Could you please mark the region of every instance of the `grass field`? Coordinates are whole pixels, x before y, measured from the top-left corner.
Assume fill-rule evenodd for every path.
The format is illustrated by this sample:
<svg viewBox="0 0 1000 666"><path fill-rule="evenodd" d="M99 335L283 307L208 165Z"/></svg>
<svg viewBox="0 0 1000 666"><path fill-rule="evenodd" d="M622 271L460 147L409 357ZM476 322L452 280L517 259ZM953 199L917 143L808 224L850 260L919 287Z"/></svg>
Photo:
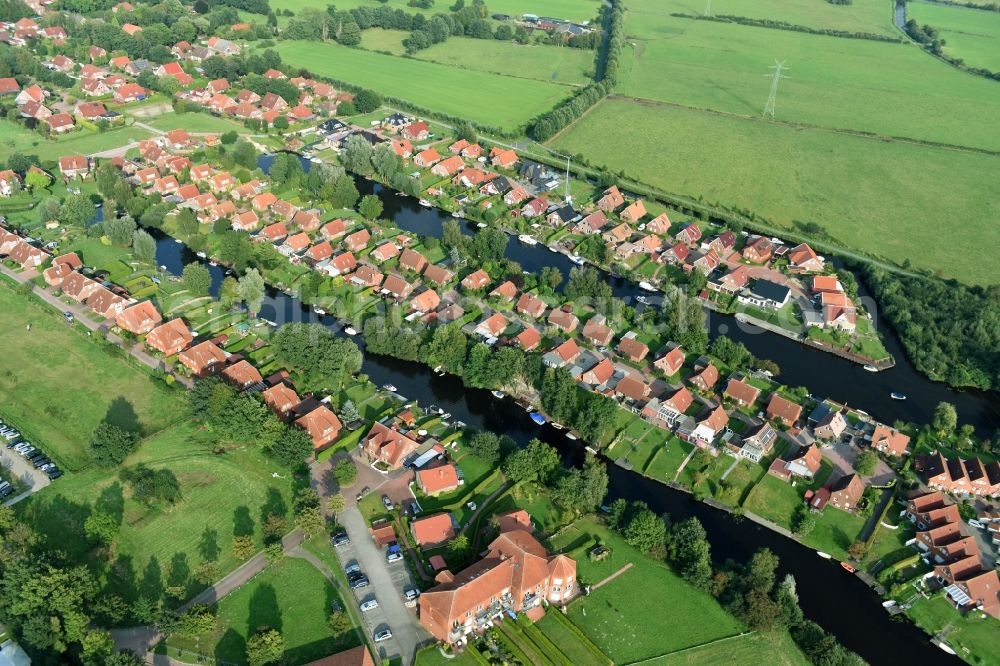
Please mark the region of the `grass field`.
<svg viewBox="0 0 1000 666"><path fill-rule="evenodd" d="M415 662L416 666L476 666L480 663L467 651L463 651L449 658L444 657L437 646L431 646L418 651L416 654Z"/></svg>
<svg viewBox="0 0 1000 666"><path fill-rule="evenodd" d="M595 53L587 50L545 45L519 45L513 42L453 37L444 42L418 52L416 58L453 66L515 77L521 77L556 83L586 85L592 78L594 69Z"/></svg>
<svg viewBox="0 0 1000 666"><path fill-rule="evenodd" d="M550 108L573 91L570 87L551 83L496 75L411 59L388 56L383 54L326 43L285 41L277 43L276 48L285 62L293 66L309 68L314 74L348 81L444 114L459 116L489 125L512 129Z"/></svg>
<svg viewBox="0 0 1000 666"><path fill-rule="evenodd" d="M838 243L901 262L908 258L914 266L932 269L967 282L988 284L1000 281L1000 263L990 260L988 249L1000 244L1000 234L993 222L1000 214L1000 198L988 195L996 185L990 175L1000 169L1000 157L899 142L878 141L821 130L803 130L772 123L662 105L613 99L601 103L559 137L554 146L565 153L578 154L672 193L704 196L705 201L747 207L782 226L792 227L794 221L819 222ZM942 216L955 220L963 232L950 236L948 243L927 243L940 226Z"/></svg>
<svg viewBox="0 0 1000 666"><path fill-rule="evenodd" d="M127 364L123 358L111 356L81 332L72 331L50 307L35 306L5 283L0 289L0 344L15 363L0 372L0 414L19 427L26 436L68 470L80 470L91 464L86 450L94 428L107 417L120 422L137 422L143 434L154 433L183 417L184 399L182 395ZM30 334L24 329L29 322L31 326Z"/></svg>
<svg viewBox="0 0 1000 666"><path fill-rule="evenodd" d="M554 539L554 545L565 551L578 562L578 576L583 584L597 583L632 562L633 568L570 606L569 618L616 663L629 663L739 633L742 628L736 620L722 609L711 596L690 586L663 564L635 550L620 537L590 519L583 519ZM587 552L598 540L611 549L611 555L599 562L590 562ZM656 605L657 612L653 615L644 600L664 600Z"/></svg>
<svg viewBox="0 0 1000 666"><path fill-rule="evenodd" d="M108 583L111 591L129 597L150 578L177 576L176 584L193 593L203 587L182 573L193 571L205 558L210 549L216 553L220 577L241 563L231 552L234 534L252 534L260 546L263 513L290 514L290 481L271 477L276 465L252 447L221 454L213 453L214 440L187 422L166 430L142 442L139 449L125 462L125 467L144 464L154 469L170 469L180 482L182 499L173 505L150 507L132 499L129 487L112 472L94 469L68 475L27 503L25 511L46 536L63 549L81 549L77 555L84 556L90 545L81 525L95 507L122 517L117 543L116 577Z"/></svg>
<svg viewBox="0 0 1000 666"><path fill-rule="evenodd" d="M949 627L947 640L963 659L970 663L981 664L985 666L997 666L1000 662L1000 653L996 648L996 638L1000 631L1000 621L988 616L984 618L981 613L971 613L962 617L939 592L938 595L930 599L920 599L909 609L908 614L921 629L932 634Z"/></svg>
<svg viewBox="0 0 1000 666"><path fill-rule="evenodd" d="M942 38L946 41L945 52L952 57L963 59L969 66L986 68L992 71L1000 71L1000 13L961 7L956 7L920 2L909 2L907 6L907 19L912 18L922 25L928 24L938 29Z"/></svg>
<svg viewBox="0 0 1000 666"><path fill-rule="evenodd" d="M776 120L852 130L966 146L1000 149L1000 137L992 129L991 121L1000 109L1000 87L989 80L959 72L955 68L928 55L915 46L805 34L797 32L668 17L650 20L675 33L670 37L640 41L634 49L634 64L618 89L621 94L760 118L771 85L767 76L776 59L786 61L788 78L780 84L776 110Z"/></svg>
<svg viewBox="0 0 1000 666"><path fill-rule="evenodd" d="M223 599L218 605L218 629L213 635L198 637L197 641L175 637L168 638L168 645L202 653L219 660L234 663L246 663L246 638L260 627L278 628L285 641L284 663L303 664L358 645L357 633L353 630L340 636L333 635L328 624L331 602L336 600L343 608L343 603L332 586L319 571L306 561L294 558L286 558L266 568L250 582Z"/></svg>
<svg viewBox="0 0 1000 666"><path fill-rule="evenodd" d="M774 632L750 634L675 653L646 662L651 666L678 666L682 665L701 666L728 666L732 664L761 664L766 663L773 666L803 666L810 663L794 643L787 632L775 631Z"/></svg>
<svg viewBox="0 0 1000 666"><path fill-rule="evenodd" d="M580 22L596 19L600 3L596 0L492 0L487 4L491 13L505 13L512 16L519 16L525 13L533 13L540 16L548 16ZM376 8L382 6L387 6L393 9L401 9L409 13L421 13L430 15L447 11L451 3L438 3L429 9L422 9L409 6L407 0L388 0L384 3L374 0L343 0L336 5L338 9L347 10L356 7L367 7ZM270 5L273 10L289 9L296 13L307 7L316 7L322 9L326 5L320 0L274 0Z"/></svg>
<svg viewBox="0 0 1000 666"><path fill-rule="evenodd" d="M836 5L826 2L818 3L811 0L713 0L711 7L713 16L723 15L782 21L811 28L873 33L891 36L899 36L892 24L891 6L883 0L854 0L852 5ZM633 0L626 4L628 12L627 34L631 37L652 38L671 34L662 30L660 24L646 19L672 13L703 15L707 4L701 0Z"/></svg>
<svg viewBox="0 0 1000 666"><path fill-rule="evenodd" d="M41 160L54 160L63 155L80 154L87 155L125 145L131 141L147 138L152 134L146 130L135 127L127 127L110 130L104 133L98 133L85 130L78 130L58 139L47 139L17 124L0 120L0 153L14 152L37 155Z"/></svg>
<svg viewBox="0 0 1000 666"><path fill-rule="evenodd" d="M386 52L399 56L405 54L405 49L402 44L402 40L409 36L410 33L404 30L399 30L376 28L372 28L363 31L362 34L361 48L373 51Z"/></svg>

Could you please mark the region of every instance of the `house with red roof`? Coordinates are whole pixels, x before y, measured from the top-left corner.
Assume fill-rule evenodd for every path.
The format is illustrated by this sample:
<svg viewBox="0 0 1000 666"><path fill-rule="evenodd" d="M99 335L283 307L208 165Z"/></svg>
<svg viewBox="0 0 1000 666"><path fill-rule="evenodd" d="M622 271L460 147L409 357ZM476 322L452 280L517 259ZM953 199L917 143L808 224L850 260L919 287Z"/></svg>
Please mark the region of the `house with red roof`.
<svg viewBox="0 0 1000 666"><path fill-rule="evenodd" d="M450 492L457 489L462 483L458 475L457 469L454 464L449 463L435 468L418 470L415 475L418 487L427 495L434 496Z"/></svg>

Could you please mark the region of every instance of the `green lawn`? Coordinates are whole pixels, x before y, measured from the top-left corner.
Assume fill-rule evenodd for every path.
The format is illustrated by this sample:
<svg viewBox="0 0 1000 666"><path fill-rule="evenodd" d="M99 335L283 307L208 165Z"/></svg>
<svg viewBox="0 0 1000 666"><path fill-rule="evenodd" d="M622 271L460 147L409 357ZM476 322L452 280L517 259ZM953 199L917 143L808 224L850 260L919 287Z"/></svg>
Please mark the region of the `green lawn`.
<svg viewBox="0 0 1000 666"><path fill-rule="evenodd" d="M102 133L93 132L88 130L78 130L57 139L47 139L17 124L4 120L0 120L0 152L16 152L36 155L43 160L55 160L62 155L81 154L88 155L126 145L131 141L148 138L152 135L149 131L135 127L126 127L115 129Z"/></svg>
<svg viewBox="0 0 1000 666"><path fill-rule="evenodd" d="M168 131L179 128L191 132L216 132L221 133L232 131L247 133L247 129L241 124L229 119L218 117L205 113L189 113L179 114L170 112L148 120L143 119L144 123L161 130Z"/></svg>
<svg viewBox="0 0 1000 666"><path fill-rule="evenodd" d="M872 33L896 37L899 33L893 28L891 8L882 0L854 0L852 5L837 5L827 2L818 3L811 0L713 0L711 7L713 16L725 15L781 21L813 28ZM663 27L660 21L663 14L676 13L703 15L707 4L701 0L631 0L627 4L627 33L631 36L650 39L670 35Z"/></svg>
<svg viewBox="0 0 1000 666"><path fill-rule="evenodd" d="M371 28L362 32L362 39L360 47L372 51L387 52L399 56L405 54L405 49L402 44L402 40L408 37L410 32L404 30L400 30L376 28Z"/></svg>
<svg viewBox="0 0 1000 666"><path fill-rule="evenodd" d="M946 42L945 51L949 56L963 59L969 66L985 68L992 71L1000 71L1000 13L961 7L956 7L924 2L909 2L907 6L907 19L912 18L922 25L928 24L939 30L941 36Z"/></svg>
<svg viewBox="0 0 1000 666"><path fill-rule="evenodd" d="M614 98L601 103L556 139L555 148L571 154L582 154L599 163L672 193L703 197L708 202L750 208L780 226L791 228L796 221L817 222L841 245L943 273L970 283L1000 282L1000 264L989 259L989 249L1000 243L1000 232L991 221L1000 217L1000 199L982 196L995 186L989 175L1000 169L1000 157L894 141L880 141L823 130L805 130L754 119L720 115L709 112ZM943 215L960 221L963 232L944 244L929 244L924 241L937 230Z"/></svg>
<svg viewBox="0 0 1000 666"><path fill-rule="evenodd" d="M545 45L519 45L513 42L453 37L444 42L415 53L416 58L474 70L557 83L586 85L592 78L594 69L595 53L589 50Z"/></svg>
<svg viewBox="0 0 1000 666"><path fill-rule="evenodd" d="M329 77L372 88L386 95L396 97L440 113L462 117L485 124L513 129L552 107L572 92L571 88L553 83L496 75L411 59L395 57L360 49L347 48L331 43L282 41L275 46L285 62L293 66L309 68L316 75Z"/></svg>
<svg viewBox="0 0 1000 666"><path fill-rule="evenodd" d="M333 635L328 624L331 602L336 601L342 608L344 603L324 576L306 561L295 558L287 558L270 566L244 586L223 599L218 605L218 630L211 635L194 638L170 636L168 646L179 647L232 663L246 663L246 638L260 627L277 628L285 640L285 663L302 664L358 645L358 635L353 630L338 636Z"/></svg>
<svg viewBox="0 0 1000 666"><path fill-rule="evenodd" d="M415 662L416 666L479 666L479 662L467 651L460 652L455 656L448 658L444 657L437 646L432 646L423 649L417 652Z"/></svg>
<svg viewBox="0 0 1000 666"><path fill-rule="evenodd" d="M132 499L130 487L113 472L93 469L66 476L23 506L32 523L57 547L76 551L75 555L83 557L90 546L82 528L87 516L96 508L121 516L121 530L116 541L116 574L108 581L109 591L131 599L149 578L177 576L176 584L193 593L204 587L191 579L189 574L205 559L208 551L215 551L220 577L241 563L231 552L234 534L251 534L260 547L262 517L266 512L290 516L291 481L270 476L278 467L254 448L243 448L223 454L214 453L215 439L186 422L145 440L124 466L146 465L154 469L170 469L178 479L183 499L173 505L150 507Z"/></svg>
<svg viewBox="0 0 1000 666"><path fill-rule="evenodd" d="M93 429L106 418L124 425L137 424L141 433L152 434L183 418L184 399L182 394L132 367L122 357L110 355L80 330L71 330L53 308L14 293L6 281L0 290L0 344L17 364L0 372L0 415L14 424L67 470L80 470L90 465L87 449ZM24 329L30 323L30 333Z"/></svg>
<svg viewBox="0 0 1000 666"><path fill-rule="evenodd" d="M606 585L570 605L569 618L616 663L629 663L720 638L740 633L741 627L737 620L724 611L711 596L690 586L663 564L630 547L620 538L590 518L581 520L553 540L555 547L566 552L577 561L581 583L593 584L607 577L631 561L633 568ZM591 562L586 553L598 540L610 548L612 554L600 562ZM659 600L654 614L643 600Z"/></svg>
<svg viewBox="0 0 1000 666"><path fill-rule="evenodd" d="M767 664L775 666L804 666L810 663L794 643L787 632L776 631L772 632L750 634L672 654L646 662L652 666L678 666L682 665L701 666L728 666L732 664Z"/></svg>
<svg viewBox="0 0 1000 666"><path fill-rule="evenodd" d="M580 638L561 618L555 615L560 611L550 610L534 625L574 664L591 664L597 658L591 647Z"/></svg>
<svg viewBox="0 0 1000 666"><path fill-rule="evenodd" d="M519 16L525 13L533 13L540 16L548 16L581 22L596 19L599 6L598 0L492 0L488 5L490 13L505 13L512 16ZM374 8L386 6L412 13L432 14L446 12L451 3L439 3L428 9L421 9L410 6L407 0L388 0L383 3L378 0L344 0L337 4L338 9L348 10L357 7L367 7ZM319 0L276 0L271 4L272 10L289 9L296 13L305 7L325 8L325 4Z"/></svg>
<svg viewBox="0 0 1000 666"><path fill-rule="evenodd" d="M933 634L949 626L947 640L965 662L993 666L1000 664L1000 653L996 648L996 639L1000 632L1000 621L980 613L972 613L965 616L960 615L940 593L931 599L919 599L907 613L922 630Z"/></svg>

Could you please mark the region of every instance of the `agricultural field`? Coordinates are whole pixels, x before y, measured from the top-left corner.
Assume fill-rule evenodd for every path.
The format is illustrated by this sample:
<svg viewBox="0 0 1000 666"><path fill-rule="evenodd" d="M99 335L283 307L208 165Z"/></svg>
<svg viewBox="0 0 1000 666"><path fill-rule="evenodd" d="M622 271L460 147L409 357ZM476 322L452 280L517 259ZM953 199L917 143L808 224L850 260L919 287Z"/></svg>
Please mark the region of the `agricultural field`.
<svg viewBox="0 0 1000 666"><path fill-rule="evenodd" d="M944 51L951 57L963 59L968 66L985 68L994 71L1000 70L1000 12L989 11L920 2L911 2L907 4L906 14L908 19L915 19L920 25L928 24L939 30L941 38L947 42Z"/></svg>
<svg viewBox="0 0 1000 666"><path fill-rule="evenodd" d="M68 471L77 471L91 466L87 449L93 429L106 418L114 422L138 424L137 430L147 436L157 433L176 421L184 408L184 396L127 364L123 358L110 355L81 332L71 330L58 314L49 307L36 306L5 283L0 289L0 344L11 358L17 359L17 367L0 371L0 413Z"/></svg>
<svg viewBox="0 0 1000 666"><path fill-rule="evenodd" d="M596 18L600 4L597 0L491 0L488 4L489 13L504 13L515 17L527 13L564 19L577 22L592 21ZM428 9L422 9L409 6L407 0L388 0L384 3L377 0L344 0L336 5L338 9L344 10L360 7L376 8L382 6L387 6L393 9L401 9L409 13L421 13L430 15L447 11L451 3L440 3ZM269 4L274 11L288 9L296 13L307 7L323 8L326 4L320 0L274 0Z"/></svg>
<svg viewBox="0 0 1000 666"><path fill-rule="evenodd" d="M454 37L416 53L415 58L463 68L514 77L520 77L561 84L586 85L593 77L595 58L595 52L583 49L545 45L521 45L511 42Z"/></svg>
<svg viewBox="0 0 1000 666"><path fill-rule="evenodd" d="M360 48L372 51L385 52L399 56L404 55L406 51L402 44L402 40L408 37L410 33L404 30L387 29L379 28L370 28L362 32Z"/></svg>
<svg viewBox="0 0 1000 666"><path fill-rule="evenodd" d="M271 565L248 583L223 599L217 606L218 628L212 635L193 638L171 636L166 646L202 652L222 663L246 663L246 640L251 633L264 626L278 629L282 633L285 643L284 663L303 664L359 645L358 633L353 630L339 636L333 635L328 623L331 603L335 601L343 608L344 604L331 583L307 561L295 558L286 558Z"/></svg>
<svg viewBox="0 0 1000 666"><path fill-rule="evenodd" d="M895 37L899 35L892 23L891 5L883 0L854 0L853 5L839 5L811 0L712 0L711 11L714 16L725 15L779 21L811 28L870 33ZM670 32L663 32L660 25L646 19L672 13L702 15L706 8L706 0L630 0L627 5L629 19L627 29L629 37L654 38Z"/></svg>
<svg viewBox="0 0 1000 666"><path fill-rule="evenodd" d="M326 43L298 41L282 41L275 46L285 62L293 66L309 68L316 75L330 77L369 87L385 95L396 97L443 114L458 116L488 125L514 129L553 106L573 92L571 87L558 84L486 73L406 58L398 58L378 53Z"/></svg>
<svg viewBox="0 0 1000 666"><path fill-rule="evenodd" d="M1000 264L989 259L988 249L1000 243L1000 234L992 221L1000 217L1000 199L983 196L996 186L989 176L1000 168L998 156L891 141L880 141L823 130L804 130L750 118L745 119L650 102L610 99L593 108L585 117L559 135L554 144L559 151L581 156L664 190L724 205L745 207L758 212L777 225L792 229L795 222L817 222L841 245L941 273L971 283L991 284L1000 281ZM939 226L943 215L958 222L963 231L942 245L925 242Z"/></svg>

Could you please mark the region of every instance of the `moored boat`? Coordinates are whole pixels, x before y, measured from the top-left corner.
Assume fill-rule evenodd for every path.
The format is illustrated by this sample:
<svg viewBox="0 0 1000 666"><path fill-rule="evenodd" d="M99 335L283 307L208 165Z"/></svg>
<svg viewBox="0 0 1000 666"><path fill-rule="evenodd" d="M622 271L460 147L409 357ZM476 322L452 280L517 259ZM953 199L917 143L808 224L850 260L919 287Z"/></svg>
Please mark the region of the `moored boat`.
<svg viewBox="0 0 1000 666"><path fill-rule="evenodd" d="M518 240L523 243L527 245L532 246L537 245L537 240L531 236L527 234L522 234L518 236Z"/></svg>
<svg viewBox="0 0 1000 666"><path fill-rule="evenodd" d="M900 401L908 399L907 398L907 397L904 393L898 392L892 392L890 395L891 398L895 400L900 400Z"/></svg>
<svg viewBox="0 0 1000 666"><path fill-rule="evenodd" d="M878 372L879 370L878 368L873 365L869 364L865 364L863 367L864 370L870 372Z"/></svg>
<svg viewBox="0 0 1000 666"><path fill-rule="evenodd" d="M385 383L387 384L383 384L382 388L387 391L395 393L395 392L399 389L390 383Z"/></svg>
<svg viewBox="0 0 1000 666"><path fill-rule="evenodd" d="M546 421L544 416L537 412L531 412L529 415L533 422L539 425L543 425Z"/></svg>

